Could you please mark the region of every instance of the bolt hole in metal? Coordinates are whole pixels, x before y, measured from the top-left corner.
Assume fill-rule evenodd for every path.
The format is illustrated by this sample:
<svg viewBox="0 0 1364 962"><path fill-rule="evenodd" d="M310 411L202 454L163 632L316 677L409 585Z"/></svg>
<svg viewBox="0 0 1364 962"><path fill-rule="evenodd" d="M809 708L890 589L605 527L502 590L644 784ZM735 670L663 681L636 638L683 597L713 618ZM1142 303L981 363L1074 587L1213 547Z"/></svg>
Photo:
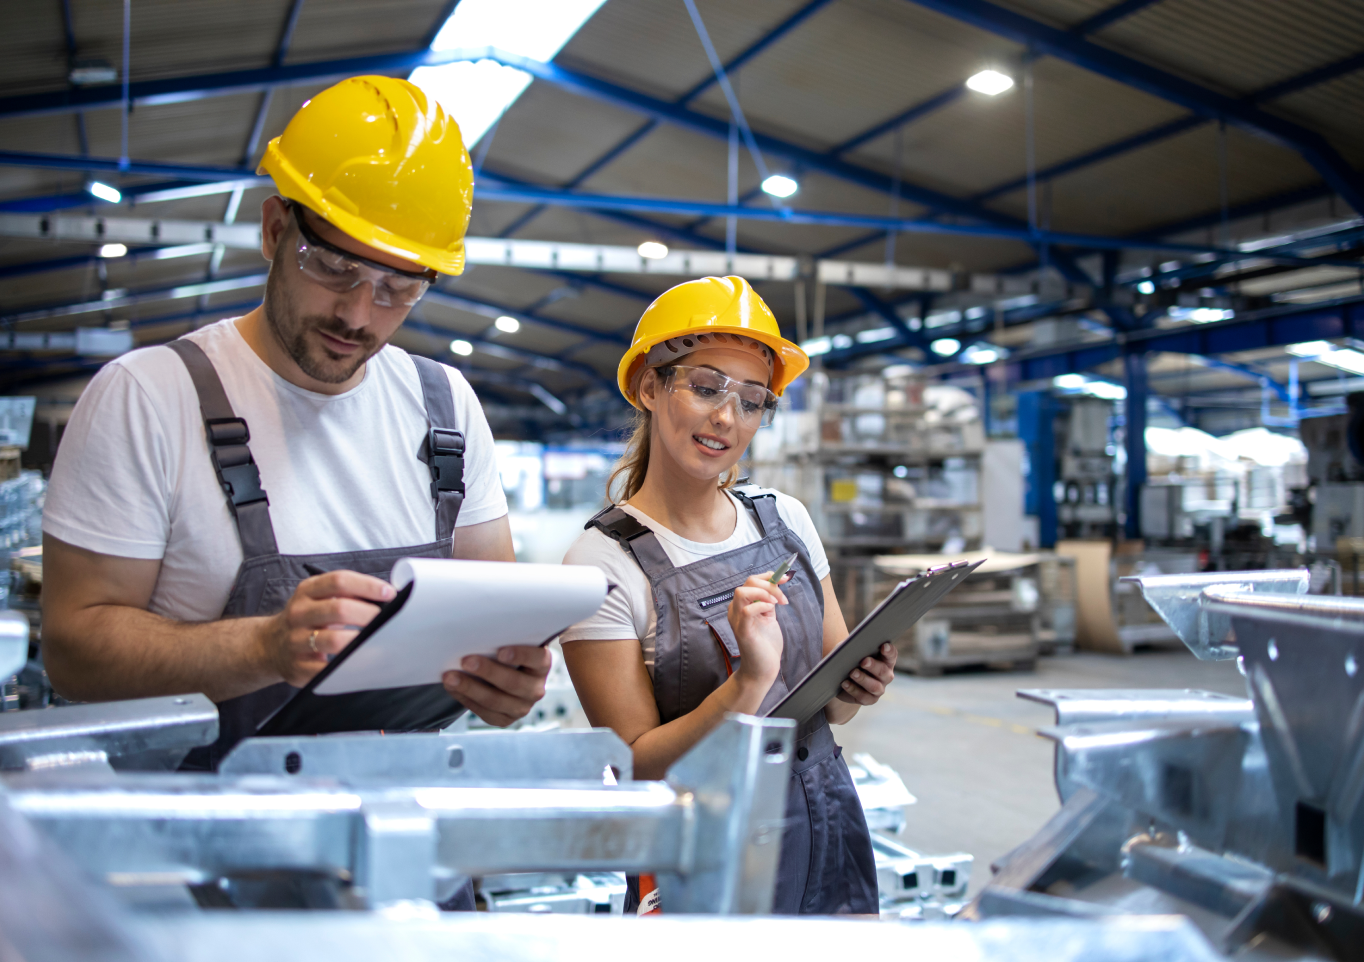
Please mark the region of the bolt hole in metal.
<svg viewBox="0 0 1364 962"><path fill-rule="evenodd" d="M447 761L448 767L452 770L457 770L461 769L464 763L464 752L460 746L453 746L448 750L447 757Z"/></svg>
<svg viewBox="0 0 1364 962"><path fill-rule="evenodd" d="M1275 639L1270 639L1268 643L1267 650L1268 656L1271 661L1277 661L1279 657L1279 650L1277 645Z"/></svg>
<svg viewBox="0 0 1364 962"><path fill-rule="evenodd" d="M784 764L787 756L782 751L782 744L778 741L773 741L766 744L764 748L765 760L771 764Z"/></svg>
<svg viewBox="0 0 1364 962"><path fill-rule="evenodd" d="M286 754L284 761L284 768L287 773L291 775L297 774L302 769L302 760L301 755L297 752L290 752Z"/></svg>

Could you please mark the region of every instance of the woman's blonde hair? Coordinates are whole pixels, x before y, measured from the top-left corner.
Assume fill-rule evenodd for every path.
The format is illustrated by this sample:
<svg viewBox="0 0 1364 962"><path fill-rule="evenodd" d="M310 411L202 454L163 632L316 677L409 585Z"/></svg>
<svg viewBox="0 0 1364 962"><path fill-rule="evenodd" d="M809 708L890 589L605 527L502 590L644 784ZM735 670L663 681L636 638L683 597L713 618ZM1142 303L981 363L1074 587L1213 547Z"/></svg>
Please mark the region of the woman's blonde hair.
<svg viewBox="0 0 1364 962"><path fill-rule="evenodd" d="M653 419L653 413L642 406L635 411L634 425L624 453L609 476L606 487L606 499L613 504L621 504L633 498L641 489L645 479L651 454ZM737 462L720 478L719 487L724 490L732 487L740 479L740 471ZM645 370L653 370L657 373L657 367ZM618 481L622 482L617 492Z"/></svg>

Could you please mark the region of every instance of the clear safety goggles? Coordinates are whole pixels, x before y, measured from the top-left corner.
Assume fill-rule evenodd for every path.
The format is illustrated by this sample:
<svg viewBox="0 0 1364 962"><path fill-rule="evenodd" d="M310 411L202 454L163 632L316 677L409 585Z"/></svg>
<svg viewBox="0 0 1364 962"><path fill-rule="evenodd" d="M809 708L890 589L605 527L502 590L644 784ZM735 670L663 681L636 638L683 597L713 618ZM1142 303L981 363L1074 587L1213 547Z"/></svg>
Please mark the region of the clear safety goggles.
<svg viewBox="0 0 1364 962"><path fill-rule="evenodd" d="M772 424L779 402L777 395L761 385L739 381L711 368L679 365L671 365L658 370L666 389L699 411L708 413L719 409L732 400L739 419L747 425L752 425L756 420L758 428Z"/></svg>
<svg viewBox="0 0 1364 962"><path fill-rule="evenodd" d="M371 284L373 305L383 307L409 307L417 303L438 275L436 271L412 272L398 270L343 250L322 239L308 224L304 208L295 202L289 204L300 230L297 252L298 265L302 273L323 287L337 293L345 293L364 283Z"/></svg>

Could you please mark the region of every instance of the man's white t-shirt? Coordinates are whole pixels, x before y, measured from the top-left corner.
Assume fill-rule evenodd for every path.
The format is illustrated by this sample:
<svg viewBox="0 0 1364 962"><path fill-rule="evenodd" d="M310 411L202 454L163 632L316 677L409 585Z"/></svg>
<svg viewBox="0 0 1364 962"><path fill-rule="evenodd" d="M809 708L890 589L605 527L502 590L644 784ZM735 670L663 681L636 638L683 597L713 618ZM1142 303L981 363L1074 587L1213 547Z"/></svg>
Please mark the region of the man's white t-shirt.
<svg viewBox="0 0 1364 962"><path fill-rule="evenodd" d="M656 616L650 582L629 551L595 527L587 529L566 552L564 564L596 565L605 572L608 582L617 585L596 613L562 633L561 644L581 640L615 640L639 638L647 668L653 676L655 657ZM736 511L736 526L730 537L718 543L703 543L686 540L627 503L622 510L652 530L673 566L682 567L762 540L752 512L726 491ZM774 493L779 516L807 547L817 579L822 580L830 571L830 563L807 510L801 502L785 493L760 489L760 494Z"/></svg>
<svg viewBox="0 0 1364 962"><path fill-rule="evenodd" d="M63 436L53 468L43 519L44 532L75 546L106 555L163 561L148 610L177 620L204 621L220 617L243 556L235 523L212 466L196 392L183 361L166 346L136 350L104 365L81 396ZM360 385L341 395L316 394L293 385L272 371L245 341L232 318L188 334L213 363L235 413L246 421L281 554L313 554L422 545L436 540L429 468L416 457L428 429L416 363L402 350L387 346L369 360ZM464 433L466 498L457 520L461 527L507 515L490 429L474 392L459 371L446 367L454 400L455 428Z"/></svg>

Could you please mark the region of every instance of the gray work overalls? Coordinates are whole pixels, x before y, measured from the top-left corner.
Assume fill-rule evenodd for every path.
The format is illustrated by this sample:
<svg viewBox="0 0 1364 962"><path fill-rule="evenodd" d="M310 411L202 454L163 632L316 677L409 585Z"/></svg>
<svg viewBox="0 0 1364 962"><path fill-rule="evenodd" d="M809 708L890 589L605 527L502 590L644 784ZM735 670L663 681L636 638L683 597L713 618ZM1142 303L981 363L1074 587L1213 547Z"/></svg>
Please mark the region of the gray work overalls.
<svg viewBox="0 0 1364 962"><path fill-rule="evenodd" d="M775 705L822 657L824 598L805 543L780 518L774 496L733 491L754 515L763 537L757 542L680 568L674 567L651 530L618 507L607 508L588 522L618 542L636 561L650 581L657 621L653 685L661 723L665 724L697 708L738 666L739 650L726 614L735 589L751 575L773 570L794 552L799 556L783 589L790 604L775 610L784 640L780 674L758 709L759 716ZM822 711L798 729L773 909L776 914L878 913L878 897L874 860L869 833L855 787ZM636 885L631 894L634 905L639 897Z"/></svg>
<svg viewBox="0 0 1364 962"><path fill-rule="evenodd" d="M452 558L452 532L464 497L463 468L464 438L455 426L453 397L443 366L429 359L412 355L419 375L428 422L427 435L415 456L429 465L433 479L431 489L435 512L435 541L420 545L308 555L280 555L259 473L249 448L249 426L235 414L212 363L198 345L184 337L167 344L185 363L196 391L205 427L208 452L233 514L244 556L221 618L272 615L282 610L301 580L327 571L345 569L387 579L395 562L404 557ZM257 726L299 690L283 682L219 703L220 735L216 743L191 751L181 770L213 771L236 743L254 734ZM474 909L472 886L468 883L441 907L465 911Z"/></svg>

